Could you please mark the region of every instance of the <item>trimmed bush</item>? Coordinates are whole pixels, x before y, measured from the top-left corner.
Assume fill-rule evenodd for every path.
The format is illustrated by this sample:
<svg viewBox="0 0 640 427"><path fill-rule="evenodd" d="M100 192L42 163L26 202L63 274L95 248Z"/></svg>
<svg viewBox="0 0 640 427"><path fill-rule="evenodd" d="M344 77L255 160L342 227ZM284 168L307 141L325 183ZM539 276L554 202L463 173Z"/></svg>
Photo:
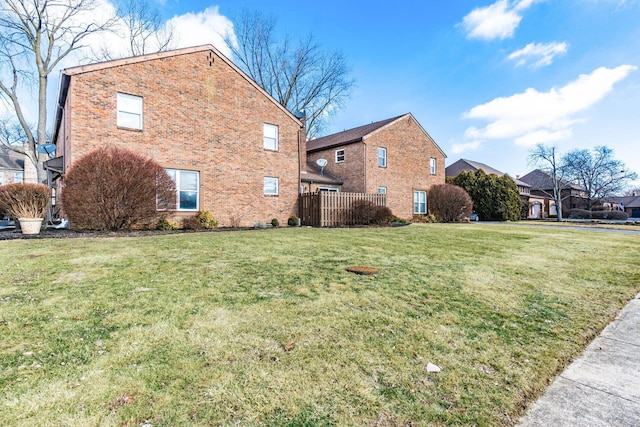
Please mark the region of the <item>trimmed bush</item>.
<svg viewBox="0 0 640 427"><path fill-rule="evenodd" d="M274 227L278 227L279 225L279 220L277 218L273 218L271 221L271 225Z"/></svg>
<svg viewBox="0 0 640 427"><path fill-rule="evenodd" d="M391 209L385 206L376 206L374 218L373 222L377 225L384 226L389 226L394 221L395 217L392 212Z"/></svg>
<svg viewBox="0 0 640 427"><path fill-rule="evenodd" d="M568 219L591 219L592 217L592 212L587 210L581 209L573 209L569 212Z"/></svg>
<svg viewBox="0 0 640 427"><path fill-rule="evenodd" d="M624 220L628 219L629 215L625 212L619 211L594 211L590 213L592 214L592 219L616 220Z"/></svg>
<svg viewBox="0 0 640 427"><path fill-rule="evenodd" d="M173 230L177 230L179 227L177 223L169 220L168 217L163 215L158 221L156 228L158 230L168 231Z"/></svg>
<svg viewBox="0 0 640 427"><path fill-rule="evenodd" d="M357 225L367 225L371 224L374 220L376 215L376 205L370 201L364 200L358 200L353 202L351 208L352 224Z"/></svg>
<svg viewBox="0 0 640 427"><path fill-rule="evenodd" d="M200 211L197 215L190 217L184 218L183 223L183 228L189 230L198 230L213 229L217 228L218 224L214 217L210 212L206 211Z"/></svg>
<svg viewBox="0 0 640 427"><path fill-rule="evenodd" d="M298 224L298 217L294 215L293 215L289 217L287 223L290 226L297 226Z"/></svg>
<svg viewBox="0 0 640 427"><path fill-rule="evenodd" d="M77 160L65 176L61 197L62 208L72 227L80 229L125 230L144 222L151 222L156 216L158 211L175 209L176 196L175 183L163 168L154 161L143 156L115 146L109 146L89 153Z"/></svg>
<svg viewBox="0 0 640 427"><path fill-rule="evenodd" d="M473 203L468 193L461 187L451 184L439 184L431 187L429 191L429 210L436 218L438 222L455 222L467 218L471 215L473 207Z"/></svg>
<svg viewBox="0 0 640 427"><path fill-rule="evenodd" d="M16 220L20 218L43 218L45 217L51 195L51 190L46 185L31 183L14 183L0 186L0 212L8 214L11 219Z"/></svg>

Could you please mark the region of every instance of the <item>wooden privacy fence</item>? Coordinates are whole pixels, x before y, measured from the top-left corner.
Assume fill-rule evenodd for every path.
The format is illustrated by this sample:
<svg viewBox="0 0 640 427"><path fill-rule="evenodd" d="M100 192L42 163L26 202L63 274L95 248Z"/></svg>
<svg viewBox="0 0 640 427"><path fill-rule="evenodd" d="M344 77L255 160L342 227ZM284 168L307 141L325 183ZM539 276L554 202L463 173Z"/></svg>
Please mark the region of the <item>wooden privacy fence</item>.
<svg viewBox="0 0 640 427"><path fill-rule="evenodd" d="M301 224L309 226L319 226L321 227L345 225L354 223L355 219L351 207L354 202L362 200L368 201L378 206L386 206L386 194L352 193L319 191L314 193L307 193L301 194L299 200Z"/></svg>

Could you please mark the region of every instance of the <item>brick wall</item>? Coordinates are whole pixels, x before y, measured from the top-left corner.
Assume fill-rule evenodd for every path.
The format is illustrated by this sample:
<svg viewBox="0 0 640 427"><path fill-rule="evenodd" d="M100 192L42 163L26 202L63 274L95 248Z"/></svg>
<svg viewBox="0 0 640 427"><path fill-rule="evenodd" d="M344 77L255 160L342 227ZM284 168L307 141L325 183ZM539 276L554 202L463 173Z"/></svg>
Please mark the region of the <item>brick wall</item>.
<svg viewBox="0 0 640 427"><path fill-rule="evenodd" d="M325 169L330 173L343 179L343 184L340 191L349 192L365 192L365 151L366 147L361 143L354 143L315 152L308 154L308 161L314 163L321 158L327 159L328 163ZM345 150L344 162L336 162L335 150Z"/></svg>
<svg viewBox="0 0 640 427"><path fill-rule="evenodd" d="M241 218L241 225L251 225L277 218L284 224L290 215L296 214L299 179L299 124L211 50L171 56L92 71L72 76L64 122L67 127L61 134L67 166L79 157L107 144L118 145L152 158L164 167L200 171L200 209L211 211L222 225L229 225L233 218ZM144 97L143 131L118 128L116 106L118 92ZM263 123L278 125L279 147L278 152L263 149ZM279 183L279 196L263 196L263 180L265 176L278 177Z"/></svg>
<svg viewBox="0 0 640 427"><path fill-rule="evenodd" d="M410 218L413 214L413 190L420 190L427 191L427 210L428 208L428 190L432 185L445 183L445 157L434 142L422 129L412 116L408 116L364 138L367 148L366 173L366 192L377 192L378 187L387 187L387 205L395 215L404 218ZM382 147L387 148L387 167L378 167L377 148ZM436 175L430 175L430 160L433 156L436 160Z"/></svg>

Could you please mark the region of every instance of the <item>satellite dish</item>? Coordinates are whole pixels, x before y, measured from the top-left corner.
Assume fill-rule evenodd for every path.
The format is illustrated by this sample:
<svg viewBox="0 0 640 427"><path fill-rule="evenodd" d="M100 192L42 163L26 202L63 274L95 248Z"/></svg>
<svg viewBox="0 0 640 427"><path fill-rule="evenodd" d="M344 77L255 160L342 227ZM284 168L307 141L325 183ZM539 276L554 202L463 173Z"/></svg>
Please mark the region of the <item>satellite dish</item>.
<svg viewBox="0 0 640 427"><path fill-rule="evenodd" d="M44 144L40 144L36 146L36 150L37 152L46 154L51 157L51 154L55 153L56 149L56 145L52 143L46 143Z"/></svg>
<svg viewBox="0 0 640 427"><path fill-rule="evenodd" d="M317 160L316 159L316 164L321 167L320 176L324 175L323 174L324 167L328 164L328 161L325 159L321 158Z"/></svg>

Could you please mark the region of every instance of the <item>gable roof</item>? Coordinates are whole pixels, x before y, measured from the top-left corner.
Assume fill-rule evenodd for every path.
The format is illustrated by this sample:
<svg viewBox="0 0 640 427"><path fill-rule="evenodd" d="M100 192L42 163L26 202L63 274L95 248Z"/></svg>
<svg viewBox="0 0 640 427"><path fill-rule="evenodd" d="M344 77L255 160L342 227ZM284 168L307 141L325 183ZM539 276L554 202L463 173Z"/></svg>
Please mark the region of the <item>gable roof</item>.
<svg viewBox="0 0 640 427"><path fill-rule="evenodd" d="M460 159L451 165L445 168L445 175L448 176L454 177L465 171L470 171L475 172L482 169L487 175L494 174L500 177L506 174L485 164L467 159ZM512 177L518 186L525 187L530 187L530 185L520 179Z"/></svg>
<svg viewBox="0 0 640 427"><path fill-rule="evenodd" d="M61 73L61 77L58 100L54 124L53 136L52 141L56 143L62 118L61 112L64 108L71 78L73 76L105 69L129 65L144 62L158 60L166 58L202 52L211 51L249 83L292 119L302 128L303 125L299 118L289 111L223 54L212 45L203 45L137 56L113 60L97 63L67 68Z"/></svg>
<svg viewBox="0 0 640 427"><path fill-rule="evenodd" d="M354 128L326 136L314 139L307 142L307 152L311 152L323 150L329 148L361 142L367 137L393 124L398 121L408 117L412 118L422 131L433 143L446 159L446 155L444 152L424 129L411 113L405 114Z"/></svg>
<svg viewBox="0 0 640 427"><path fill-rule="evenodd" d="M11 150L5 147L0 147L0 169L5 170L9 170L24 171L24 155Z"/></svg>
<svg viewBox="0 0 640 427"><path fill-rule="evenodd" d="M533 190L552 190L554 186L553 185L553 178L550 174L539 169L536 169L521 177L519 179L529 184ZM568 188L577 190L584 191L584 188L569 182L565 180L560 179L561 184L563 188Z"/></svg>

